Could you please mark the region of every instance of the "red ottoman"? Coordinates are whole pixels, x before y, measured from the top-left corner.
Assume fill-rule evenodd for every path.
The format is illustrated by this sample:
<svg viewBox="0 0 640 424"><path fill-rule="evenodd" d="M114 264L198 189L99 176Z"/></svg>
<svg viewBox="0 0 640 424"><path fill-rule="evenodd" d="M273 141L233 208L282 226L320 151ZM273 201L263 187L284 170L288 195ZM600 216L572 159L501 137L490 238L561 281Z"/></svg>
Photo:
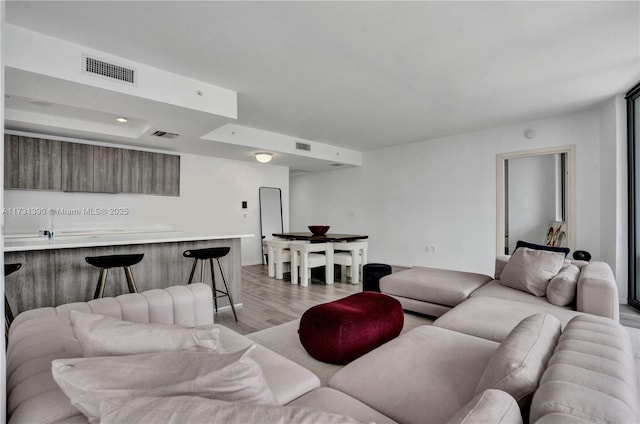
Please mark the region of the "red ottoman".
<svg viewBox="0 0 640 424"><path fill-rule="evenodd" d="M346 364L394 338L399 335L403 327L404 315L400 302L389 296L375 292L361 292L339 300L315 306L306 311L300 320L299 337L303 346L312 357L321 361L341 365Z"/></svg>

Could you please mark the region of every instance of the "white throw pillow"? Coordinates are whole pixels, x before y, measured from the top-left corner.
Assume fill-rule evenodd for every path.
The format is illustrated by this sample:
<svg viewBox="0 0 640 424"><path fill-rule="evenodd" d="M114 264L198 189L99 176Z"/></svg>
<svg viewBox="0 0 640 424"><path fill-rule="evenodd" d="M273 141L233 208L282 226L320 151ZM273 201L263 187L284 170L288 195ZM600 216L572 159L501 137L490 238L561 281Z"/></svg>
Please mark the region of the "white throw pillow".
<svg viewBox="0 0 640 424"><path fill-rule="evenodd" d="M549 302L558 306L565 306L570 304L576 299L577 285L580 273L580 269L576 265L570 264L568 265L564 265L558 274L551 279L546 289L546 296Z"/></svg>
<svg viewBox="0 0 640 424"><path fill-rule="evenodd" d="M182 396L169 398L143 397L133 399L121 399L106 400L101 403L101 410L103 418L100 424L119 424L126 423L149 424L221 423L264 424L284 424L288 423L305 424L357 424L361 422L347 416L304 407L255 405L227 402L190 396Z"/></svg>
<svg viewBox="0 0 640 424"><path fill-rule="evenodd" d="M504 268L499 280L501 284L509 287L528 292L536 296L545 296L546 292L546 288L550 280L557 275L564 263L565 258L563 253L543 250L537 250L520 247L513 254Z"/></svg>
<svg viewBox="0 0 640 424"><path fill-rule="evenodd" d="M554 351L561 333L561 324L559 320L550 314L536 314L522 320L508 335L496 350L489 361L474 393L477 395L488 389L496 389L504 391L511 395L519 403L526 404L529 396L534 392L550 358Z"/></svg>
<svg viewBox="0 0 640 424"><path fill-rule="evenodd" d="M74 335L82 347L84 357L123 355L128 355L181 350L218 352L222 349L219 340L219 329L211 326L196 328L187 328L174 325L150 323L135 323L95 314L88 314L73 310L69 314Z"/></svg>
<svg viewBox="0 0 640 424"><path fill-rule="evenodd" d="M489 389L484 391L476 396L447 421L448 424L522 424L523 420L521 414L520 408L512 396L501 390Z"/></svg>
<svg viewBox="0 0 640 424"><path fill-rule="evenodd" d="M94 424L100 421L99 405L102 400L121 397L132 398L145 395L165 397L169 396L192 395L229 401L264 404L277 404L277 400L267 384L260 366L246 355L255 345L234 353L227 354L181 351L124 356L60 359L52 361L52 372L54 379L73 404Z"/></svg>

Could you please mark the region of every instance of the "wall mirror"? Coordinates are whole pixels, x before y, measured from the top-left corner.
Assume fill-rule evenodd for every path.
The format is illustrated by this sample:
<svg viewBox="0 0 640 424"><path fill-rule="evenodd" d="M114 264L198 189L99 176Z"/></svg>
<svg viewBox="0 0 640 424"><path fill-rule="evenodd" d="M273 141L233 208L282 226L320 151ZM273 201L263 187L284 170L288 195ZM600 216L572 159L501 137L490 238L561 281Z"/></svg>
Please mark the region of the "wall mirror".
<svg viewBox="0 0 640 424"><path fill-rule="evenodd" d="M283 227L282 204L281 193L281 189L272 187L259 187L260 228L261 230L261 240L267 238L271 238L273 233L283 233ZM264 265L264 251L261 255ZM262 250L262 241L260 244Z"/></svg>
<svg viewBox="0 0 640 424"><path fill-rule="evenodd" d="M519 239L543 245L549 239L553 239L555 244L575 250L575 146L571 145L501 154L497 155L497 226L496 253L500 255L511 255ZM562 227L558 230L559 223L563 223Z"/></svg>

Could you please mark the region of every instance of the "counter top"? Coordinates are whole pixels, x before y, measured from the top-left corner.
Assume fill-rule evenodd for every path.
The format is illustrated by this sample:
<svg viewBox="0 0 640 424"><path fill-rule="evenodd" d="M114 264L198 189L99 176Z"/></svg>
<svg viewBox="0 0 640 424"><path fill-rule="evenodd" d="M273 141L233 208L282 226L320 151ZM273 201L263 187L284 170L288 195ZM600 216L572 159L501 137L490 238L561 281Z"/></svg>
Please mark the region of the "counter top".
<svg viewBox="0 0 640 424"><path fill-rule="evenodd" d="M254 234L216 235L208 235L199 233L172 231L164 232L141 232L133 233L129 232L115 233L105 233L57 236L51 239L36 236L16 237L7 236L4 240L4 252L43 250L74 248L106 246L161 243L192 241L248 238L256 236Z"/></svg>

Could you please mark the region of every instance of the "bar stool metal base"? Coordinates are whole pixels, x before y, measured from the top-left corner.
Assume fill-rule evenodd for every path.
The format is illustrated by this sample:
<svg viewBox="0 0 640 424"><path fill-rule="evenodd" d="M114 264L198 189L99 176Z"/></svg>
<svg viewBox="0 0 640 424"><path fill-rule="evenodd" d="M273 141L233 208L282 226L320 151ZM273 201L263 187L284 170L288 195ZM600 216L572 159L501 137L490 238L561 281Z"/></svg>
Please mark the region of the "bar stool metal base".
<svg viewBox="0 0 640 424"><path fill-rule="evenodd" d="M228 285L227 279L220 261L220 257L222 257L229 253L230 248L226 247L214 248L190 250L185 251L182 256L195 259L194 260L187 285L191 284L197 268L198 262L201 261L200 276L200 281L204 283L205 265L205 261L209 260L213 292L213 296L215 311L218 312L218 304L217 299L226 297L228 298L236 323L238 320L231 292ZM215 276L213 258L217 263L222 277L225 291L217 288Z"/></svg>

